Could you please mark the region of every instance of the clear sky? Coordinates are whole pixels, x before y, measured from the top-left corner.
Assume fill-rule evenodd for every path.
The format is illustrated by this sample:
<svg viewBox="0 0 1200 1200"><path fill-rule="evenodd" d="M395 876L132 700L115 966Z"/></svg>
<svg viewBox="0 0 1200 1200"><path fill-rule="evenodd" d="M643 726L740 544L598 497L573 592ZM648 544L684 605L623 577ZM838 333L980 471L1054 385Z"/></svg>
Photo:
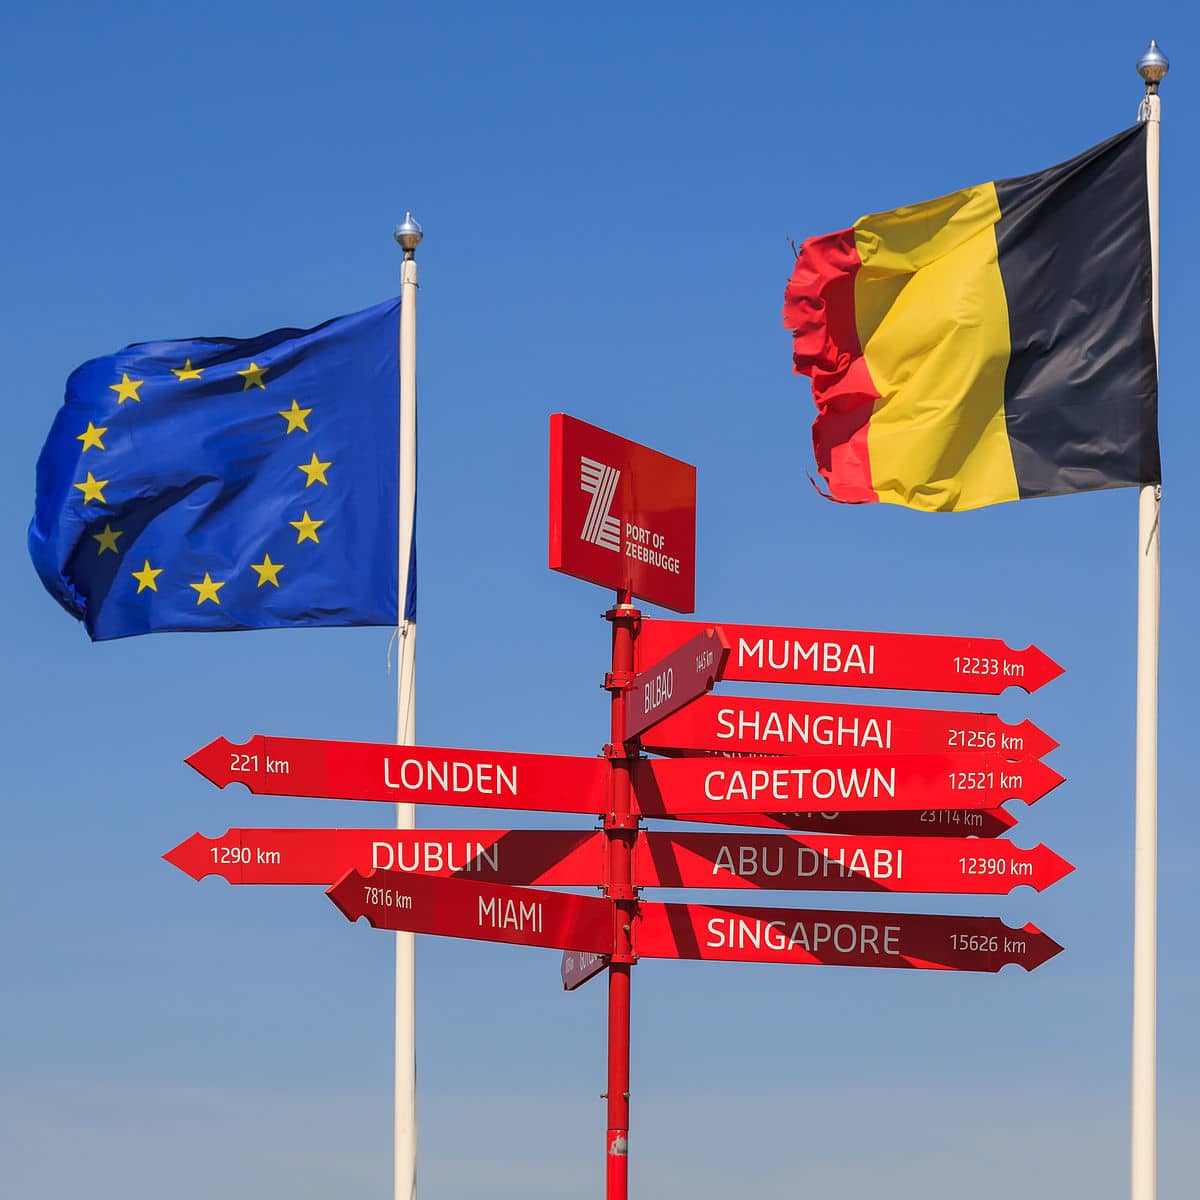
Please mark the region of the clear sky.
<svg viewBox="0 0 1200 1200"><path fill-rule="evenodd" d="M1062 743L1050 760L1068 779L1013 830L1021 846L1045 841L1078 868L1052 890L994 899L895 896L863 905L1032 920L1067 948L1042 970L993 976L652 962L634 970L632 1189L638 1197L887 1193L896 1200L1126 1194L1130 999L1136 494L1127 490L931 517L886 506L837 508L809 488L811 400L779 320L793 239L844 227L860 215L1059 162L1133 122L1142 90L1132 64L1153 35L1173 61L1163 92L1162 434L1165 478L1161 759L1161 1195L1190 1194L1199 1111L1195 777L1197 405L1187 350L1200 319L1195 292L1199 20L1189 6L964 4L344 5L22 5L6 15L1 84L7 185L0 191L6 404L3 451L5 821L0 988L0 1191L37 1198L390 1197L391 938L343 919L318 890L197 884L158 858L187 835L241 825L386 824L385 810L345 802L262 798L209 786L182 759L215 736L282 735L387 740L395 726L386 629L149 636L96 646L44 593L24 551L36 456L74 365L133 341L306 326L394 294L400 265L391 229L410 206L421 222L418 734L429 744L593 755L606 738L607 593L546 570L547 415L563 409L699 466L698 616L735 621L996 636L1046 649L1067 673L1035 696L1002 696L1001 715L1034 718ZM604 985L560 992L557 953L426 937L418 943L422 1190L445 1200L596 1196L602 1193ZM504 816L422 809L420 823L499 828ZM859 694L853 698L954 708L955 697Z"/></svg>

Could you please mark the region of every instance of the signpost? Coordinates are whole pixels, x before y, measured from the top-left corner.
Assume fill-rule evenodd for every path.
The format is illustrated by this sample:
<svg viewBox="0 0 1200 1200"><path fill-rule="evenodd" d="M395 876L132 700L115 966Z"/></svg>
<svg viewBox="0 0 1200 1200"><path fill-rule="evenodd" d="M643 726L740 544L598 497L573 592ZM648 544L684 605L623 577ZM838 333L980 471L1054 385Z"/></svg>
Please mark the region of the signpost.
<svg viewBox="0 0 1200 1200"><path fill-rule="evenodd" d="M696 467L564 414L553 414L550 419L549 565L551 569L688 614L694 610L695 579ZM668 653L697 631L691 630L663 652Z"/></svg>
<svg viewBox="0 0 1200 1200"><path fill-rule="evenodd" d="M991 714L706 694L721 680L998 694L1011 685L1033 692L1062 671L1034 645L1016 652L999 640L648 619L632 604L636 596L685 614L694 610L695 468L563 414L551 417L549 561L552 568L612 589L609 737L599 758L255 736L240 746L218 737L186 761L220 788L237 781L254 793L582 814L602 819L599 830L232 829L213 839L195 833L163 857L195 878L217 873L233 884L320 884L351 922L363 916L376 928L562 949L562 985L569 991L604 972L608 978L606 1197L627 1200L631 970L642 957L991 972L1013 963L1032 971L1062 949L1032 924L1016 929L995 918L645 902L643 888L1003 895L1022 885L1042 891L1074 868L1042 844L1025 850L997 837L1016 823L1001 806L1012 798L1031 804L1064 780L1041 760L1057 743L1029 721L1010 726ZM550 886L600 887L604 897L547 891ZM671 818L669 830L643 829L642 818ZM695 832L685 822L742 827Z"/></svg>
<svg viewBox="0 0 1200 1200"><path fill-rule="evenodd" d="M256 735L240 746L219 737L184 760L217 787L240 782L256 795L297 795L367 801L441 804L488 808L510 808L598 815L604 811L607 769L603 759L276 737Z"/></svg>
<svg viewBox="0 0 1200 1200"><path fill-rule="evenodd" d="M572 991L604 971L611 961L610 955L582 951L564 951L560 969L564 990Z"/></svg>
<svg viewBox="0 0 1200 1200"><path fill-rule="evenodd" d="M627 741L680 710L710 690L719 678L729 653L729 646L719 631L710 628L699 633L660 661L647 667L631 680L627 697L623 740Z"/></svg>
<svg viewBox="0 0 1200 1200"><path fill-rule="evenodd" d="M381 870L364 875L352 870L326 891L330 899L351 922L363 917L375 928L562 949L579 948L598 953L610 952L613 944L613 918L611 904L600 898L472 881Z"/></svg>
<svg viewBox="0 0 1200 1200"><path fill-rule="evenodd" d="M633 887L732 888L783 890L930 892L1002 895L1023 884L1041 891L1073 868L1043 845L1026 851L1005 840L981 844L962 838L715 833L640 831L634 843L631 877ZM606 882L605 837L601 831L235 828L213 839L196 833L162 856L196 880L214 874L235 885L330 885L352 870L365 874L377 870L514 885L600 887Z"/></svg>
<svg viewBox="0 0 1200 1200"><path fill-rule="evenodd" d="M1073 870L1072 866L1044 845L1025 850L1005 840L980 843L958 838L851 837L819 834L795 835L732 833L665 833L653 831L641 833L635 849L633 876L637 886L869 892L984 894L1004 895L1023 884L1041 891Z"/></svg>
<svg viewBox="0 0 1200 1200"><path fill-rule="evenodd" d="M767 758L636 760L633 766L637 810L642 816L789 812L818 805L831 811L887 811L897 809L992 809L1015 797L1030 805L1064 781L1058 773L1038 759L1010 762L995 754L892 755L864 753L850 760L843 756L824 757L816 755Z"/></svg>
<svg viewBox="0 0 1200 1200"><path fill-rule="evenodd" d="M1017 652L998 639L836 630L719 623L732 649L724 674L726 680L810 684L998 695L1011 685L1032 692L1061 674L1063 669L1034 645ZM638 635L638 661L655 661L713 622L644 619Z"/></svg>
<svg viewBox="0 0 1200 1200"><path fill-rule="evenodd" d="M511 885L590 886L602 883L604 867L604 838L598 831L503 830L235 828L214 839L196 833L162 856L195 879L218 874L232 884L329 885L353 869L364 872L380 868L445 877L463 877Z"/></svg>
<svg viewBox="0 0 1200 1200"><path fill-rule="evenodd" d="M793 812L762 814L705 815L693 813L677 818L681 820L794 831L814 831L843 834L872 834L911 837L938 837L952 834L965 838L996 838L1017 824L1016 818L1002 808L988 810L937 809L884 812Z"/></svg>
<svg viewBox="0 0 1200 1200"><path fill-rule="evenodd" d="M1013 963L1032 971L1063 949L1031 923L1014 930L998 918L743 907L642 903L635 944L639 957L696 959L991 972Z"/></svg>
<svg viewBox="0 0 1200 1200"><path fill-rule="evenodd" d="M796 754L811 753L856 755L865 752L886 751L909 754L987 752L1010 758L1041 758L1058 744L1029 720L1011 726L992 714L857 705L818 701L769 699L729 696L699 698L659 722L642 736L642 747L657 753L736 752L746 754Z"/></svg>

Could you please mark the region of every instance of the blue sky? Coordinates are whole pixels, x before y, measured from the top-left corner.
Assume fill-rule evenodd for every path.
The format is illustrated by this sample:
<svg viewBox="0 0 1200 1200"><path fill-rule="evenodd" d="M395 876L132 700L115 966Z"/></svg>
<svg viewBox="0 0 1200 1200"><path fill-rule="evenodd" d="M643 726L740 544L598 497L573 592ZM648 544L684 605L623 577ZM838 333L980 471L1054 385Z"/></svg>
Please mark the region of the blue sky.
<svg viewBox="0 0 1200 1200"><path fill-rule="evenodd" d="M971 1195L1125 1194L1130 981L1136 496L1132 490L1012 505L949 517L826 505L808 487L811 403L778 317L794 239L845 227L859 215L1056 163L1134 121L1141 90L1132 62L1154 35L1174 63L1163 89L1162 437L1165 478L1161 759L1161 1193L1183 1195L1200 1111L1193 754L1197 503L1192 482L1199 424L1186 348L1198 317L1194 295L1197 88L1189 62L1200 22L1180 4L1148 18L1127 5L1013 4L1001 12L953 5L428 6L215 3L196 8L43 4L8 15L0 85L10 182L1 194L7 411L1 484L5 577L5 854L0 1025L0 1181L16 1195L113 1197L390 1196L390 938L344 920L318 891L196 884L158 858L186 835L233 825L386 824L367 806L214 790L182 758L218 734L388 739L395 725L386 629L155 636L93 646L43 592L24 551L36 456L74 365L131 341L307 326L393 294L400 264L390 231L409 206L423 223L419 333L421 451L418 736L430 743L592 755L605 739L606 593L545 569L547 415L562 409L699 466L698 615L716 620L1000 636L1016 647L1036 642L1068 669L1040 694L999 698L1006 720L1029 715L1062 743L1050 760L1068 779L1013 831L1022 846L1045 841L1078 868L1053 890L994 899L897 896L863 905L1034 920L1067 948L1042 970L988 976L684 963L643 963L634 974L632 1194L783 1197L815 1189L931 1200ZM601 1186L604 988L559 991L557 953L428 938L419 943L421 1188L442 1198L598 1196ZM422 811L421 824L502 825L484 814ZM955 707L955 698L878 694L875 701Z"/></svg>

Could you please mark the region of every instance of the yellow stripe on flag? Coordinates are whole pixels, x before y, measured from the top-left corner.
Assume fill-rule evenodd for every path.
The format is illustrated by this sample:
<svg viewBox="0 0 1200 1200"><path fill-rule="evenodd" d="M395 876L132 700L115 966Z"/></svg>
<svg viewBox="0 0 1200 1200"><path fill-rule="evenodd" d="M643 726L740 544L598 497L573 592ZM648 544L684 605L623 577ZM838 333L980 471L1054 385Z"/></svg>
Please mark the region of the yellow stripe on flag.
<svg viewBox="0 0 1200 1200"><path fill-rule="evenodd" d="M1004 411L1004 381L1010 353L1009 313L998 260L995 225L1000 215L994 184L988 183L917 205L863 218L854 226L856 247L863 264L854 282L857 327L870 375L879 393L867 431L871 479L880 500L930 511L961 510L1020 498Z"/></svg>

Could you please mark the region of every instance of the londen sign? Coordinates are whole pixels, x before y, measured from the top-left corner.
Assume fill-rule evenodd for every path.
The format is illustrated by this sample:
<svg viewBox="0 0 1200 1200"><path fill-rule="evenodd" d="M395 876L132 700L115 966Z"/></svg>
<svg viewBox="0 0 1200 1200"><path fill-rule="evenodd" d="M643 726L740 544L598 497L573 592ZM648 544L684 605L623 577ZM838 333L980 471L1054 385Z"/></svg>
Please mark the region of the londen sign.
<svg viewBox="0 0 1200 1200"><path fill-rule="evenodd" d="M549 567L615 591L628 589L635 596L681 613L694 612L696 519L696 467L564 414L553 414L550 419Z"/></svg>

